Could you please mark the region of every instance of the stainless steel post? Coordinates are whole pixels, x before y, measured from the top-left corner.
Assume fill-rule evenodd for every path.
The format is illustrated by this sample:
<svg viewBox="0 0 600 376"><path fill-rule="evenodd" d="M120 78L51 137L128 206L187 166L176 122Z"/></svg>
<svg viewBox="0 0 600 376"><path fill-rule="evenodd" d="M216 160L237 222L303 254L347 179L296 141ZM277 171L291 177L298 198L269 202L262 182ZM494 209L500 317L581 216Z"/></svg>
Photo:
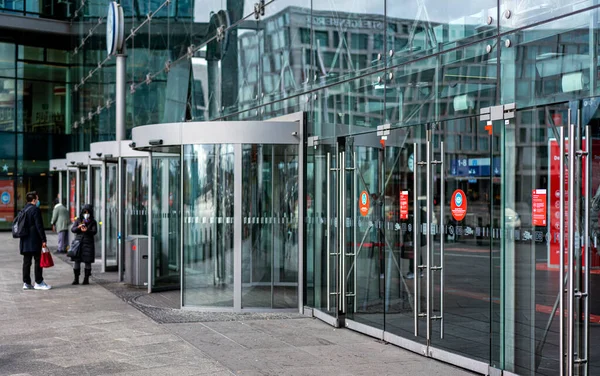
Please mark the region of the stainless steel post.
<svg viewBox="0 0 600 376"><path fill-rule="evenodd" d="M418 200L418 180L419 154L418 143L413 143L413 177L414 175L413 182L413 269L414 277L413 290L415 302L414 307L414 335L418 337L418 320L420 312L419 280L418 266L419 244L419 235L420 227L419 218L420 210Z"/></svg>
<svg viewBox="0 0 600 376"><path fill-rule="evenodd" d="M153 189L154 191L153 182L153 173L152 156L152 152L148 152L148 161L149 165L148 172L148 182L149 180L148 189L147 217L148 219L147 223L148 243L148 267L147 271L148 275L147 279L148 283L147 288L147 292L150 293L152 292L153 280L154 260L153 251L153 233L152 229L153 221Z"/></svg>
<svg viewBox="0 0 600 376"><path fill-rule="evenodd" d="M341 264L339 273L340 277L340 306L343 313L347 313L346 292L346 247L346 201L347 199L346 190L345 167L346 169L345 151L341 153L339 169L341 197L340 214L340 237L341 235L339 254L340 264Z"/></svg>
<svg viewBox="0 0 600 376"><path fill-rule="evenodd" d="M101 271L102 273L106 272L106 262L107 264L106 255L106 226L108 222L106 215L106 199L107 195L106 190L107 185L106 182L106 162L103 161L101 167L101 182L100 186L101 194L101 214L100 212L101 218L100 229L102 242L101 243L101 257L102 261L101 266Z"/></svg>
<svg viewBox="0 0 600 376"><path fill-rule="evenodd" d="M127 81L126 72L126 55L124 50L116 56L116 93L115 97L116 107L116 116L115 120L116 128L116 141L121 141L126 139L126 79Z"/></svg>
<svg viewBox="0 0 600 376"><path fill-rule="evenodd" d="M331 204L330 189L331 181L330 183L331 167L331 157L330 153L327 153L327 158L326 165L327 163L326 186L326 201L327 199L326 209L327 213L326 218L326 230L327 238L326 242L327 274L327 279L326 283L327 289L327 294L326 298L327 302L327 311L330 312L331 289L330 285L331 275L330 269L331 269L330 261L331 257L331 252L330 248L331 242Z"/></svg>
<svg viewBox="0 0 600 376"><path fill-rule="evenodd" d="M591 136L591 126L586 124L585 131L585 140L586 144L585 157L585 176L586 178L584 190L585 200L584 214L585 212L584 237L584 259L586 263L584 278L584 319L583 338L582 342L584 347L583 353L579 358L587 360L583 364L584 375L589 375L589 363L590 359L589 352L589 342L590 344L589 331L590 301L590 293L589 284L591 260L590 243L590 210L591 178L592 143Z"/></svg>
<svg viewBox="0 0 600 376"><path fill-rule="evenodd" d="M559 182L560 202L559 237L560 245L559 249L560 253L559 262L559 308L560 312L559 317L559 329L560 333L559 348L560 359L559 364L559 375L564 376L564 362L565 358L564 343L564 289L565 273L564 266L565 228L565 191L564 187L565 175L565 149L564 126L559 128L559 135L560 165L560 178Z"/></svg>
<svg viewBox="0 0 600 376"><path fill-rule="evenodd" d="M568 338L567 349L567 375L572 376L574 368L574 287L574 257L576 236L575 231L575 189L574 185L575 175L575 161L576 157L575 146L575 125L569 122L569 136L568 163L569 167L568 186L568 195L569 213L568 236L569 240L568 257L568 329L567 334Z"/></svg>
<svg viewBox="0 0 600 376"><path fill-rule="evenodd" d="M433 209L432 200L432 181L431 177L432 173L431 146L431 128L427 129L426 160L426 228L426 278L426 306L427 344L429 344L431 337L431 270L432 242L431 234L432 214Z"/></svg>
<svg viewBox="0 0 600 376"><path fill-rule="evenodd" d="M356 203L358 196L357 186L358 184L358 168L357 163L356 152L354 149L352 153L353 161L352 174L353 178L352 180L353 184L352 191L352 197L353 217L354 224L353 231L354 246L353 249L353 261L352 263L354 267L353 276L353 300L354 301L353 308L355 313L357 310L357 274L358 268L357 264L358 256L357 242L358 224L358 206Z"/></svg>
<svg viewBox="0 0 600 376"><path fill-rule="evenodd" d="M441 154L441 158L440 162L441 166L441 171L440 178L441 182L440 205L440 276L440 338L444 339L444 258L445 236L445 227L444 223L445 215L445 172L444 159L445 157L444 142L441 142L440 146Z"/></svg>

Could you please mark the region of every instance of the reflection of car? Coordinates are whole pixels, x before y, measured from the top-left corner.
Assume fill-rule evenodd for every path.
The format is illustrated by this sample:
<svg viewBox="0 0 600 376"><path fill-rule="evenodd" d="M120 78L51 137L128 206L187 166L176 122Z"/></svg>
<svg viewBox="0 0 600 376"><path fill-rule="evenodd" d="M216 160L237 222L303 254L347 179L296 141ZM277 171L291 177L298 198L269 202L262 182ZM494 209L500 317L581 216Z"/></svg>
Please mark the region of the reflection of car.
<svg viewBox="0 0 600 376"><path fill-rule="evenodd" d="M505 210L505 226L508 228L512 228L517 229L521 227L521 220L519 215L517 212L510 208L506 207Z"/></svg>

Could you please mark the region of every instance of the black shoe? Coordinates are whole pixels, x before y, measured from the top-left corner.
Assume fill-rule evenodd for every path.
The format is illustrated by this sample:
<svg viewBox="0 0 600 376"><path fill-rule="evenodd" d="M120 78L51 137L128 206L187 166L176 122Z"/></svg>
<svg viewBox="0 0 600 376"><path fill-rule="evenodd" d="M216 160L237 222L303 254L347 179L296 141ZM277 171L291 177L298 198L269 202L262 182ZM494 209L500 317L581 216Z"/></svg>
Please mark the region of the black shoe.
<svg viewBox="0 0 600 376"><path fill-rule="evenodd" d="M80 269L73 269L74 273L74 279L72 283L72 285L79 285Z"/></svg>
<svg viewBox="0 0 600 376"><path fill-rule="evenodd" d="M84 269L84 279L82 283L82 285L89 285L89 278L91 275L91 269Z"/></svg>

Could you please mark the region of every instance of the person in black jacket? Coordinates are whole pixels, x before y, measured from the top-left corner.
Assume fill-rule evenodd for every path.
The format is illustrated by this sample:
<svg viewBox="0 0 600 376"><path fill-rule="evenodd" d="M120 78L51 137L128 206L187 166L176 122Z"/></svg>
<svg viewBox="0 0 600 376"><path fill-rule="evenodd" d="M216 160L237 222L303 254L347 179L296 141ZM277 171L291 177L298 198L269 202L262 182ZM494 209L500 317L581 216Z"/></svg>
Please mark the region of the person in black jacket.
<svg viewBox="0 0 600 376"><path fill-rule="evenodd" d="M29 290L33 289L40 290L48 290L52 288L44 282L42 270L40 264L42 248L46 247L46 238L41 211L39 208L40 204L39 196L35 190L26 194L26 199L27 203L23 210L25 214L25 225L28 229L28 235L20 238L20 254L23 255L23 290ZM31 286L31 278L30 274L32 262L32 257L35 261L35 285Z"/></svg>
<svg viewBox="0 0 600 376"><path fill-rule="evenodd" d="M71 230L81 242L78 257L71 258L74 263L73 269L74 271L74 278L73 285L78 285L81 268L81 263L84 262L85 264L83 285L88 285L91 274L91 265L95 260L95 244L94 237L97 232L97 223L93 215L93 207L87 203L82 209L80 215L73 224Z"/></svg>

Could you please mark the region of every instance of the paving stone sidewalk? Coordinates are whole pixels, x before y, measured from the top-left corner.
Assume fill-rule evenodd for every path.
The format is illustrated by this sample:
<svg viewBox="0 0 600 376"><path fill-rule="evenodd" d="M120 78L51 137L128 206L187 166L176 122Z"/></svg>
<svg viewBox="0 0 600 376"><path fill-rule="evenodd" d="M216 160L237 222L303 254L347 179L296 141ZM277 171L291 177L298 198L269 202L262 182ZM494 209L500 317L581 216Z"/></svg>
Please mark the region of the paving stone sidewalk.
<svg viewBox="0 0 600 376"><path fill-rule="evenodd" d="M426 358L346 329L335 329L315 319L298 315L235 317L225 320L211 320L176 323L160 323L150 318L132 305L95 282L88 286L72 286L72 266L55 256L55 267L44 270L44 279L54 287L51 291L22 290L21 273L22 258L18 253L18 243L7 233L0 234L0 375L24 376L49 375L162 375L445 375L473 375L468 372L440 362ZM56 236L49 236L49 245L55 244Z"/></svg>

